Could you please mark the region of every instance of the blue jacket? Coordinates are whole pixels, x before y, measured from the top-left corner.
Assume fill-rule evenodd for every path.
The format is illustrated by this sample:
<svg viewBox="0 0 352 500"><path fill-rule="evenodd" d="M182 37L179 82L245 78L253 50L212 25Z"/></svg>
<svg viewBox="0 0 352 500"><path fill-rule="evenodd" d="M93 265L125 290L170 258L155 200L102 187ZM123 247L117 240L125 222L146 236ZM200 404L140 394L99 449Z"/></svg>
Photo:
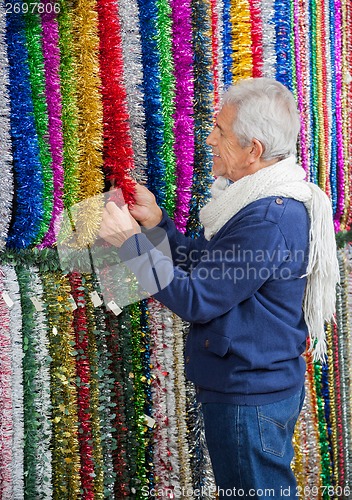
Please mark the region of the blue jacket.
<svg viewBox="0 0 352 500"><path fill-rule="evenodd" d="M197 240L186 237L177 231L172 221L165 213L159 227L166 231L172 252L172 260L154 248L147 233L129 238L120 249L120 256L135 274L141 285L148 289L152 280L157 280L159 291L153 296L192 325L186 342L185 363L187 378L195 383L199 402L228 402L251 405L272 403L288 397L299 390L304 382L305 364L301 354L305 351L307 330L302 311L302 304L306 282L305 274L308 260L309 232L309 218L304 204L289 198L268 197L253 202L241 210L226 223L209 242L201 235Z"/></svg>

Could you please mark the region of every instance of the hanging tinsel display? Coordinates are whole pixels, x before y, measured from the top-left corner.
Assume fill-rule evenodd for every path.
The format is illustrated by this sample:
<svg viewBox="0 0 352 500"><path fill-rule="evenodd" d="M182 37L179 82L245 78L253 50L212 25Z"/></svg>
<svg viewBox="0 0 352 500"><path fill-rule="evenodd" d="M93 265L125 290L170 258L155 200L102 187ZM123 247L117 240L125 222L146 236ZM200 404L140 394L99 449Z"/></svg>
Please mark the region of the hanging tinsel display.
<svg viewBox="0 0 352 500"><path fill-rule="evenodd" d="M336 291L336 322L326 325L328 355L324 364L314 362L307 352L306 397L294 440L295 457L293 466L302 498L350 498L352 494L351 369L352 346L351 329L352 293L350 231L351 217L352 93L352 8L349 0L116 0L45 1L39 4L12 0L0 6L0 136L2 145L0 188L0 491L2 500L42 498L59 500L144 498L153 497L175 498L181 489L184 498L214 499L214 479L206 447L202 416L193 385L185 380L183 360L184 342L189 326L152 298L124 306L121 313L107 304L122 297L110 268L102 269L97 276L76 271L63 275L55 247L62 206L77 212L77 224L84 229L78 243L88 245L99 228L100 199L77 209L74 204L98 195L112 183L122 189L126 201L133 202L133 178L146 183L181 231L196 239L200 232L199 211L210 196L212 152L205 142L220 108L222 90L240 78L261 75L278 79L294 93L302 120L297 153L308 179L318 184L330 197L334 214L341 282Z"/></svg>

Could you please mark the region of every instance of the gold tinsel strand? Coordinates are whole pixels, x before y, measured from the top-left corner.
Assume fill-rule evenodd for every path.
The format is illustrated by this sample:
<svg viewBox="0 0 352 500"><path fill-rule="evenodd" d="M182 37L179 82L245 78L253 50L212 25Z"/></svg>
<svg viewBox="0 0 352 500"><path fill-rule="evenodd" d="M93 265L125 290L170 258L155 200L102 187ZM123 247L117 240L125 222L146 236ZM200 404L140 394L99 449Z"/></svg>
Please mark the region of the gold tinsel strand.
<svg viewBox="0 0 352 500"><path fill-rule="evenodd" d="M231 0L231 6L230 13L232 28L232 45L233 53L232 76L233 83L242 78L248 78L252 76L252 66L253 64L251 46L252 44L250 14L249 4L247 0Z"/></svg>
<svg viewBox="0 0 352 500"><path fill-rule="evenodd" d="M43 284L45 302L47 309L48 332L49 340L49 351L52 359L51 366L52 430L53 434L52 445L52 466L53 500L75 500L80 498L80 463L79 446L77 436L78 428L75 356L75 338L72 323L72 305L70 301L70 288L67 278L60 273L44 272L41 276Z"/></svg>

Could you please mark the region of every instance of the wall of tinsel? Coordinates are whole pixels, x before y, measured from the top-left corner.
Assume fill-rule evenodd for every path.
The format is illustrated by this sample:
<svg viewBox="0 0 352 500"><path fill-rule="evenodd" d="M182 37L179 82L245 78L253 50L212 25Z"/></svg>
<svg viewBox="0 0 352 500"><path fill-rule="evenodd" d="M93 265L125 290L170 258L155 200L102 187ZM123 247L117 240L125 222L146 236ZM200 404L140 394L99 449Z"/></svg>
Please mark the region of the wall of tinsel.
<svg viewBox="0 0 352 500"><path fill-rule="evenodd" d="M198 212L209 196L211 156L205 144L224 87L243 76L271 76L288 86L296 97L302 120L298 156L308 176L330 195L333 208L342 283L337 290L337 322L327 326L328 348L327 364L315 363L307 353L306 401L296 434L294 468L301 498L352 498L352 342L351 333L352 297L351 251L348 243L351 220L352 90L352 4L347 0L93 0L31 2L26 0L0 2L0 211L0 499L64 499L181 498L213 498L214 483L204 443L202 424L192 386L185 381L183 371L183 343L188 325L151 298L126 307L118 317L94 300L92 293L101 291L95 274L62 273L55 245L62 210L104 191L111 182L122 189L127 202L133 198L130 176L147 183L181 230L196 238L199 230ZM93 210L86 223L89 234L99 224Z"/></svg>

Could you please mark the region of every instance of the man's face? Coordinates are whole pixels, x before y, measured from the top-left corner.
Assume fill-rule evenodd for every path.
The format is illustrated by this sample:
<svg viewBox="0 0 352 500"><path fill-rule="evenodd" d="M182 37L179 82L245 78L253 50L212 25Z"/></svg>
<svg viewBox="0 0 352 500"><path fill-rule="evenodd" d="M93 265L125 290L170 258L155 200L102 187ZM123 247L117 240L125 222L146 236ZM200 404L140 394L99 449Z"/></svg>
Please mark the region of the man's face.
<svg viewBox="0 0 352 500"><path fill-rule="evenodd" d="M246 147L241 147L233 130L233 125L236 113L234 106L225 104L217 115L216 124L214 128L207 138L206 143L213 148L213 172L215 176L222 176L231 180L236 181L245 176L251 174L250 152L252 148L252 144Z"/></svg>

